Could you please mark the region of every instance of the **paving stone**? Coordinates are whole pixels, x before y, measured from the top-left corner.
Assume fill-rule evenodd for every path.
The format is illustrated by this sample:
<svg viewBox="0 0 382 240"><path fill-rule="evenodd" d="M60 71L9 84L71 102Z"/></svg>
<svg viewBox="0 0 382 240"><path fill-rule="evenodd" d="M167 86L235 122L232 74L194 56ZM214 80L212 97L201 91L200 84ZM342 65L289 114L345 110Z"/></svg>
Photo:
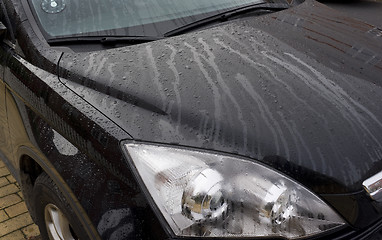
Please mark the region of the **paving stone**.
<svg viewBox="0 0 382 240"><path fill-rule="evenodd" d="M22 231L24 234L28 239L36 237L40 235L39 228L38 229L37 225L33 224L33 225L28 226L22 229Z"/></svg>
<svg viewBox="0 0 382 240"><path fill-rule="evenodd" d="M25 238L23 234L20 230L13 232L4 236L0 237L0 240L25 240ZM1 236L1 232L0 234Z"/></svg>
<svg viewBox="0 0 382 240"><path fill-rule="evenodd" d="M9 207L5 209L5 211L10 218L11 216L11 218L21 214L24 213L28 212L28 210L24 202L21 202L17 204Z"/></svg>
<svg viewBox="0 0 382 240"><path fill-rule="evenodd" d="M16 179L11 175L7 176L6 177L10 183L16 183Z"/></svg>
<svg viewBox="0 0 382 240"><path fill-rule="evenodd" d="M28 239L26 240L42 240L42 237L40 236L36 236L34 237L28 237Z"/></svg>
<svg viewBox="0 0 382 240"><path fill-rule="evenodd" d="M9 182L7 178L5 177L1 177L0 180L0 187L2 187L9 184Z"/></svg>
<svg viewBox="0 0 382 240"><path fill-rule="evenodd" d="M18 216L10 219L1 223L0 224L0 234L1 234L5 235L21 228L32 224L33 222L28 212L23 214Z"/></svg>
<svg viewBox="0 0 382 240"><path fill-rule="evenodd" d="M5 212L4 210L0 210L0 222L2 222L8 219L9 219L9 218Z"/></svg>
<svg viewBox="0 0 382 240"><path fill-rule="evenodd" d="M21 191L17 193L23 200L24 198L22 192Z"/></svg>
<svg viewBox="0 0 382 240"><path fill-rule="evenodd" d="M14 177L10 173L1 160L0 161L0 240L42 240L40 234L38 227L33 223L26 206L23 200L23 196Z"/></svg>
<svg viewBox="0 0 382 240"><path fill-rule="evenodd" d="M0 188L0 197L3 197L7 195L11 195L10 194L19 192L21 190L14 184L9 184L11 185L7 185Z"/></svg>
<svg viewBox="0 0 382 240"><path fill-rule="evenodd" d="M22 201L22 199L16 194L10 194L12 195L8 195L4 197L0 198L0 208L2 209L13 205Z"/></svg>
<svg viewBox="0 0 382 240"><path fill-rule="evenodd" d="M0 177L4 177L5 176L10 175L10 174L9 170L5 167L1 167L3 168L0 168Z"/></svg>

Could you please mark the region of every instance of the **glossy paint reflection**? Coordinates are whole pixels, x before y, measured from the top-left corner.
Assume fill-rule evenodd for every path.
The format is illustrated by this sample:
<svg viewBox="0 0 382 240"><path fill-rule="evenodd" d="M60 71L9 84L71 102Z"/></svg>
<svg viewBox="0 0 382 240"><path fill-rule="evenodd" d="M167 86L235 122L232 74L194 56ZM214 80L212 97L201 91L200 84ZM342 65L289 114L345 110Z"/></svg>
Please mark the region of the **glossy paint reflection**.
<svg viewBox="0 0 382 240"><path fill-rule="evenodd" d="M295 8L295 13L287 10L275 14L263 21L245 21L229 24L190 34L152 43L87 54L64 54L60 64L62 68L62 82L99 108L132 136L139 140L176 144L236 153L257 159L267 164L267 156L278 156L312 172L328 176L326 184L334 182L329 192L350 192L360 190L362 181L382 158L382 130L380 97L382 90L379 79L381 61L370 61L363 67L369 71L354 69L364 62L345 53L354 44L345 36L351 33L352 27L335 26L325 34L310 30L313 26L322 32L338 18L335 12L324 11L314 3L308 2ZM382 44L367 33L371 27L358 22L354 29L366 30L357 41L375 52ZM305 33L314 38L320 37L322 41L339 41L334 48L316 41L305 41ZM325 183L308 179L303 183L320 192ZM304 14L308 9L313 9L321 24L313 23L312 17ZM280 28L280 20L285 28ZM292 31L295 37L286 32ZM325 46L325 52L319 49Z"/></svg>

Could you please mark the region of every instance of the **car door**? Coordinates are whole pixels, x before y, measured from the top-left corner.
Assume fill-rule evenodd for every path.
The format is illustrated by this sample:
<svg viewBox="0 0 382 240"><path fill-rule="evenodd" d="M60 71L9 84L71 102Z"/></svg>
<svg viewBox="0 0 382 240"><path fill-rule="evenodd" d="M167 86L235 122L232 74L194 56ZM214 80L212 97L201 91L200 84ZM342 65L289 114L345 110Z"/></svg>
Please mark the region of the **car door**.
<svg viewBox="0 0 382 240"><path fill-rule="evenodd" d="M4 67L3 65L3 61L1 62L0 71L0 152L3 153L4 148L6 144L7 134L8 133L7 128L6 114L5 101L5 84L3 80L3 76L4 76L3 72ZM0 50L0 58L4 57L3 56L3 52L4 51Z"/></svg>
<svg viewBox="0 0 382 240"><path fill-rule="evenodd" d="M9 36L5 34L7 30L5 24L0 22L1 35L0 36L0 160L9 162L11 155L11 149L10 143L11 143L9 134L8 121L6 109L6 84L4 81L4 74L6 67L6 63L9 56L9 43L5 43L10 40L8 38Z"/></svg>

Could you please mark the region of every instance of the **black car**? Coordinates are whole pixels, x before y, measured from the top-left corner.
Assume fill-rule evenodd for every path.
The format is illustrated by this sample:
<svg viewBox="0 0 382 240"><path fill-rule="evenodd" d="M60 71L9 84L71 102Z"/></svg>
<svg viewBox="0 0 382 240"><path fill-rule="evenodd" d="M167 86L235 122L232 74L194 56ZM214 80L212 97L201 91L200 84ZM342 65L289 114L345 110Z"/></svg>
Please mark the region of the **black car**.
<svg viewBox="0 0 382 240"><path fill-rule="evenodd" d="M1 0L0 89L0 156L20 184L27 206L44 239L202 239L207 238L246 239L367 239L382 227L382 29L349 17L313 0L300 1L280 0L81 0Z"/></svg>

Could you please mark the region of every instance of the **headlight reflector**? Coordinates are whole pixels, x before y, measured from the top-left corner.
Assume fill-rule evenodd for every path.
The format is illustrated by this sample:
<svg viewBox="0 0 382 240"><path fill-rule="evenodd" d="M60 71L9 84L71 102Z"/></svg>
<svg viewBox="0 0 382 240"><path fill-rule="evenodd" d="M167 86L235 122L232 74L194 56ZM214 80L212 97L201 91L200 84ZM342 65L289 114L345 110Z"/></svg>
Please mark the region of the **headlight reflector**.
<svg viewBox="0 0 382 240"><path fill-rule="evenodd" d="M318 234L345 224L344 220L339 216L324 202L314 194L291 179L267 167L255 162L231 156L163 146L132 143L126 143L125 147L135 168L152 198L174 233L178 236L241 237L282 237L294 239Z"/></svg>

